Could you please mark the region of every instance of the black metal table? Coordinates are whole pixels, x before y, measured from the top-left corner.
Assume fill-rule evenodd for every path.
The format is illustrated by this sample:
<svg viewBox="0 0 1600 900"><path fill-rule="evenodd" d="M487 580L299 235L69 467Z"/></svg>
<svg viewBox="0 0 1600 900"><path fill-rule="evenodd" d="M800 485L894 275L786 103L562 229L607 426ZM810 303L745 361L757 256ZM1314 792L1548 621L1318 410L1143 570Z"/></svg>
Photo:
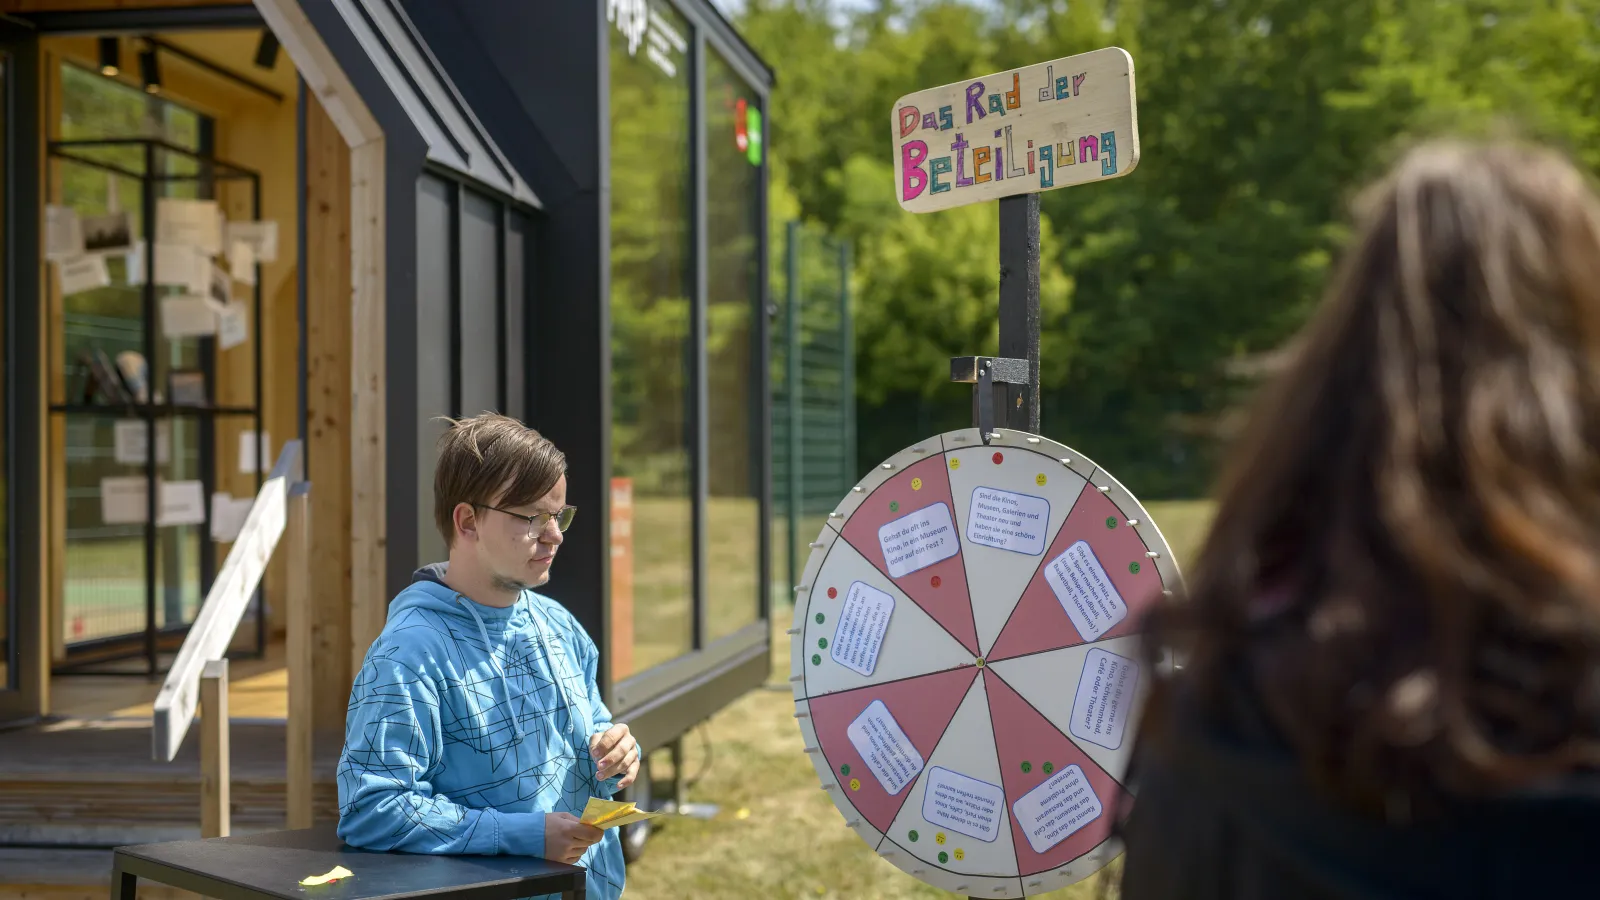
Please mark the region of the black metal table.
<svg viewBox="0 0 1600 900"><path fill-rule="evenodd" d="M122 847L115 849L110 900L135 900L137 880L141 878L223 900L371 900L425 897L453 900L503 900L555 893L569 900L585 900L585 869L536 858L508 856L454 856L369 852L347 846L338 838L334 824L305 829L225 838L171 842ZM322 886L300 886L301 879L324 874L341 865L353 875Z"/></svg>

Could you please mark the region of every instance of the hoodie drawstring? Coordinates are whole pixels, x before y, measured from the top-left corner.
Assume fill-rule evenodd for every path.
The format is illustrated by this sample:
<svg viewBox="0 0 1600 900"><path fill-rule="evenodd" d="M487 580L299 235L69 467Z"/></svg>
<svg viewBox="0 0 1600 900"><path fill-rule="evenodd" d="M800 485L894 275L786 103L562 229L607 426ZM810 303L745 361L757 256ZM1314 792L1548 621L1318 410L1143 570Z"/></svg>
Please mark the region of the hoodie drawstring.
<svg viewBox="0 0 1600 900"><path fill-rule="evenodd" d="M457 602L464 606L477 623L490 662L498 675L507 698L509 715L519 744L526 737L520 726L519 717L515 709L508 679L502 666L494 660L493 650L486 627L481 617L475 610L471 601L462 602L464 598L458 593L456 597Z"/></svg>

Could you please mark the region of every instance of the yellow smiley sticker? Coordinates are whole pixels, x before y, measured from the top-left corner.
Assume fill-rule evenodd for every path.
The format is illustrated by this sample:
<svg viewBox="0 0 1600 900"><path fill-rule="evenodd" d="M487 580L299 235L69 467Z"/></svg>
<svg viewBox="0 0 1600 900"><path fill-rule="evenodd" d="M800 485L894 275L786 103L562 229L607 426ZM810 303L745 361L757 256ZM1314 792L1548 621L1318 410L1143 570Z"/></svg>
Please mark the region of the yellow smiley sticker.
<svg viewBox="0 0 1600 900"><path fill-rule="evenodd" d="M1047 478L1045 474L1041 473L1036 476L1035 482L1039 486L1045 486L1047 482Z"/></svg>
<svg viewBox="0 0 1600 900"><path fill-rule="evenodd" d="M914 477L911 482L911 486L914 491L920 491L923 484L921 477Z"/></svg>
<svg viewBox="0 0 1600 900"><path fill-rule="evenodd" d="M857 778L852 778L849 784L851 791L859 791L861 784L860 780Z"/></svg>
<svg viewBox="0 0 1600 900"><path fill-rule="evenodd" d="M964 860L964 849L958 848L954 852L955 859L959 861Z"/></svg>
<svg viewBox="0 0 1600 900"><path fill-rule="evenodd" d="M951 459L949 464L950 470L955 470L959 469L960 465L960 459Z"/></svg>
<svg viewBox="0 0 1600 900"><path fill-rule="evenodd" d="M947 842L946 834L942 832L938 832L935 839L937 844L943 845Z"/></svg>

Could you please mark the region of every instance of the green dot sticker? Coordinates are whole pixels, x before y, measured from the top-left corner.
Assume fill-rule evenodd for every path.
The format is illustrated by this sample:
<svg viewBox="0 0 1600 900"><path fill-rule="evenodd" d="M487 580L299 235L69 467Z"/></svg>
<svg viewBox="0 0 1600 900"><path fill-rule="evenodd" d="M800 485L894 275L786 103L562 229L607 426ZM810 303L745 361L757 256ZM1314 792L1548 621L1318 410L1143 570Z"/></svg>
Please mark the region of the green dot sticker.
<svg viewBox="0 0 1600 900"><path fill-rule="evenodd" d="M976 660L976 667L980 669L984 668L986 664L985 659L979 656Z"/></svg>
<svg viewBox="0 0 1600 900"><path fill-rule="evenodd" d="M1032 772L1032 764L1028 761L1024 761L1021 765L1022 772L1026 774Z"/></svg>
<svg viewBox="0 0 1600 900"><path fill-rule="evenodd" d="M942 851L938 853L938 858L941 864L948 863L949 856L947 852Z"/></svg>
<svg viewBox="0 0 1600 900"><path fill-rule="evenodd" d="M1106 517L1105 524L1108 529L1115 529L1117 526L1117 521L1115 517Z"/></svg>
<svg viewBox="0 0 1600 900"><path fill-rule="evenodd" d="M813 665L820 665L821 661L821 657L820 654L813 654L811 658Z"/></svg>
<svg viewBox="0 0 1600 900"><path fill-rule="evenodd" d="M820 612L815 615L815 621L818 625L825 623L825 615Z"/></svg>
<svg viewBox="0 0 1600 900"><path fill-rule="evenodd" d="M919 839L919 834L917 830L911 830L908 836L911 842L917 842Z"/></svg>
<svg viewBox="0 0 1600 900"><path fill-rule="evenodd" d="M827 638L819 638L818 645L820 649L826 649L828 645Z"/></svg>
<svg viewBox="0 0 1600 900"><path fill-rule="evenodd" d="M891 501L889 507L891 512L897 512L899 508L898 501Z"/></svg>
<svg viewBox="0 0 1600 900"><path fill-rule="evenodd" d="M1128 567L1130 574L1138 574L1142 568L1138 562L1131 562Z"/></svg>
<svg viewBox="0 0 1600 900"><path fill-rule="evenodd" d="M841 774L845 776L849 776L851 771L851 766L848 764L843 764L841 767Z"/></svg>
<svg viewBox="0 0 1600 900"><path fill-rule="evenodd" d="M1053 774L1054 768L1053 763L1047 761L1043 766L1043 772L1047 775Z"/></svg>

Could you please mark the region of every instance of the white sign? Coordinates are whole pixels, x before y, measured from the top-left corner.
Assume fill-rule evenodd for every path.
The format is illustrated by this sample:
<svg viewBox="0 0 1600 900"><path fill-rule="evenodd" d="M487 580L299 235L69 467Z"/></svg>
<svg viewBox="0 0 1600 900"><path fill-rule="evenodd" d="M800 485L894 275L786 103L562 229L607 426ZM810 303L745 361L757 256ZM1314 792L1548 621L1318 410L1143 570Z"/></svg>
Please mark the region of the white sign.
<svg viewBox="0 0 1600 900"><path fill-rule="evenodd" d="M242 431L239 438L238 457L239 472L245 474L251 474L270 469L271 449L270 433L262 430L257 441L257 433L252 430Z"/></svg>
<svg viewBox="0 0 1600 900"><path fill-rule="evenodd" d="M878 536L890 577L899 578L959 554L958 540L948 504L940 502L889 522L879 528Z"/></svg>
<svg viewBox="0 0 1600 900"><path fill-rule="evenodd" d="M1104 807L1078 765L1072 763L1012 804L1012 812L1035 854L1043 854L1101 815Z"/></svg>
<svg viewBox="0 0 1600 900"><path fill-rule="evenodd" d="M114 461L121 464L143 465L147 463L147 423L141 420L131 419L121 419L114 424ZM169 462L170 444L170 429L164 421L157 430L156 454L159 465Z"/></svg>
<svg viewBox="0 0 1600 900"><path fill-rule="evenodd" d="M231 494L223 492L213 493L211 500L211 539L220 542L231 542L236 539L254 503L254 497L233 498Z"/></svg>
<svg viewBox="0 0 1600 900"><path fill-rule="evenodd" d="M276 261L278 256L278 224L274 219L260 221L230 221L225 224L225 239L231 247L241 243L248 246L252 252L254 261L261 263L271 263Z"/></svg>
<svg viewBox="0 0 1600 900"><path fill-rule="evenodd" d="M896 795L914 780L924 767L924 761L881 700L874 700L847 728L848 739L888 794Z"/></svg>
<svg viewBox="0 0 1600 900"><path fill-rule="evenodd" d="M254 285L256 281L256 260L252 246L248 243L235 241L231 246L228 256L231 277L236 281L249 285Z"/></svg>
<svg viewBox="0 0 1600 900"><path fill-rule="evenodd" d="M1045 531L1050 519L1050 504L1044 498L980 486L972 492L966 538L974 543L1032 556L1042 555L1046 545Z"/></svg>
<svg viewBox="0 0 1600 900"><path fill-rule="evenodd" d="M67 296L98 288L109 286L111 281L104 257L98 254L59 260L57 264L61 294Z"/></svg>
<svg viewBox="0 0 1600 900"><path fill-rule="evenodd" d="M157 200L156 238L158 243L185 245L197 248L208 256L219 254L222 248L221 219L216 201L165 197Z"/></svg>
<svg viewBox="0 0 1600 900"><path fill-rule="evenodd" d="M101 479L102 520L104 524L141 524L147 521L147 480L145 476L120 476ZM199 524L205 521L205 504L202 484L199 480L198 481L158 482L158 498L157 525L163 526Z"/></svg>
<svg viewBox="0 0 1600 900"><path fill-rule="evenodd" d="M1129 711L1139 679L1139 665L1132 660L1094 648L1087 655L1078 685L1070 728L1075 736L1112 750L1120 749L1126 727Z"/></svg>
<svg viewBox="0 0 1600 900"><path fill-rule="evenodd" d="M1093 641L1125 619L1128 613L1128 608L1086 541L1080 539L1047 565L1045 573L1046 580L1081 636L1087 641Z"/></svg>
<svg viewBox="0 0 1600 900"><path fill-rule="evenodd" d="M892 596L857 580L851 585L836 628L830 651L833 660L864 676L871 676L875 670L879 653L896 603Z"/></svg>
<svg viewBox="0 0 1600 900"><path fill-rule="evenodd" d="M1004 801L1002 788L938 766L929 769L922 813L923 818L932 825L945 828L984 842L994 842L998 834Z"/></svg>
<svg viewBox="0 0 1600 900"><path fill-rule="evenodd" d="M160 307L163 334L169 338L201 337L214 335L217 327L217 315L206 297L192 295L180 295L161 299Z"/></svg>
<svg viewBox="0 0 1600 900"><path fill-rule="evenodd" d="M1133 61L1127 51L1112 47L920 91L898 99L890 112L896 197L904 210L925 212L1118 177L1131 172L1140 160Z"/></svg>
<svg viewBox="0 0 1600 900"><path fill-rule="evenodd" d="M80 256L85 250L81 221L74 208L49 204L46 208L46 227L45 254L47 259L56 260Z"/></svg>
<svg viewBox="0 0 1600 900"><path fill-rule="evenodd" d="M249 326L247 315L247 307L242 302L230 302L216 313L216 331L219 349L226 350L244 343L248 340Z"/></svg>

